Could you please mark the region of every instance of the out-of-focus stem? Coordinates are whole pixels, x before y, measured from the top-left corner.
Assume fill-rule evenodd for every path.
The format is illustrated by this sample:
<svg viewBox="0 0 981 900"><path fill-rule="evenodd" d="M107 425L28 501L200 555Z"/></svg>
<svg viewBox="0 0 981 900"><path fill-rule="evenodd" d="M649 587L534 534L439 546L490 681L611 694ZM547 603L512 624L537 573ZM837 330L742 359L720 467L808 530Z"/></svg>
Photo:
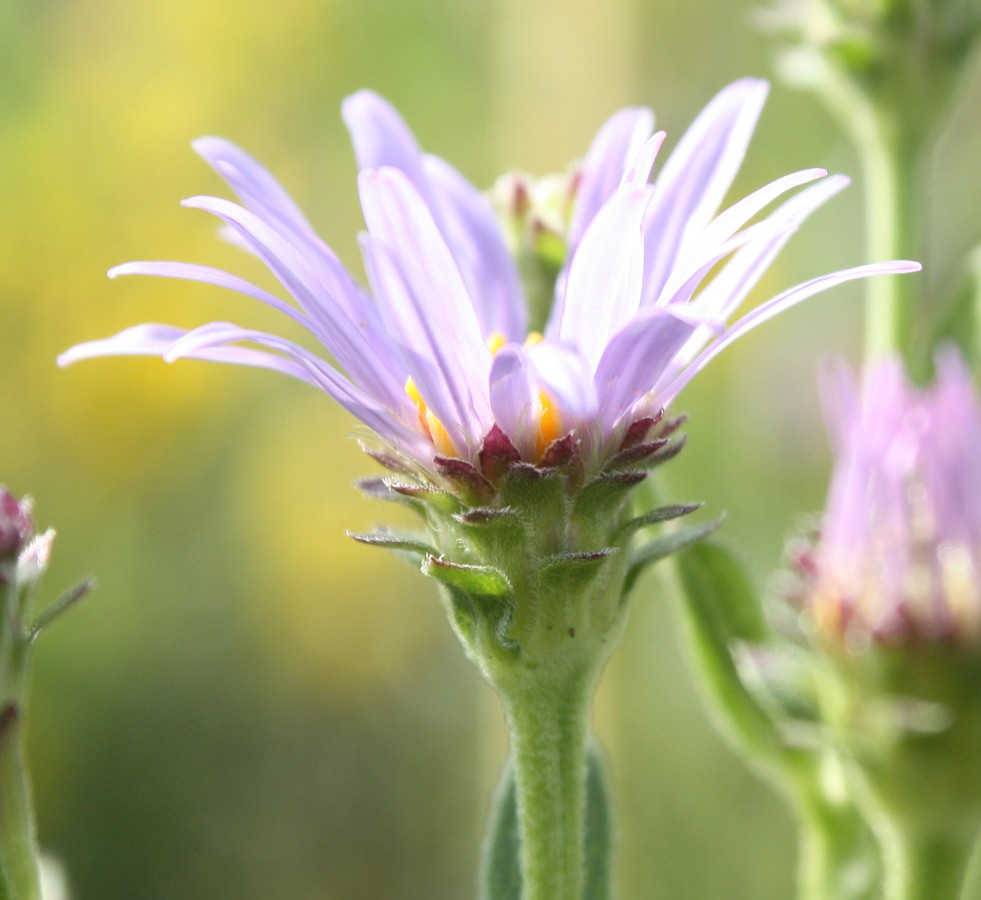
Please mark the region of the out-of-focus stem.
<svg viewBox="0 0 981 900"><path fill-rule="evenodd" d="M41 900L41 892L35 822L29 781L27 776L23 748L23 726L20 707L9 701L0 712L0 897L16 900Z"/></svg>
<svg viewBox="0 0 981 900"><path fill-rule="evenodd" d="M885 900L957 900L961 898L976 836L963 834L918 833L895 828L885 828L880 833L885 873Z"/></svg>
<svg viewBox="0 0 981 900"><path fill-rule="evenodd" d="M864 169L867 218L866 227L868 254L873 260L918 259L923 255L920 239L922 209L920 203L921 142L903 128L892 111L875 110L867 125L857 137L857 145ZM866 358L871 359L897 353L906 357L908 364L913 363L914 310L922 292L920 281L917 277L870 279L867 288Z"/></svg>

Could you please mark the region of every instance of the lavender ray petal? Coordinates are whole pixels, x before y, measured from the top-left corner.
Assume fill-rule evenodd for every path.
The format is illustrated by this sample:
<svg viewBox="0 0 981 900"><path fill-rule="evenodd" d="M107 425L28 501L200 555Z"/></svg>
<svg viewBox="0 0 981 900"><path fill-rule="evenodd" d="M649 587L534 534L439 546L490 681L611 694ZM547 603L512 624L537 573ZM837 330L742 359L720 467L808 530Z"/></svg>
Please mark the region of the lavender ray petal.
<svg viewBox="0 0 981 900"><path fill-rule="evenodd" d="M398 277L385 279L389 289L376 292L390 334L406 348L414 348L436 364L444 380L456 397L456 413L462 424L477 411L479 420L488 415L487 388L491 357L482 335L476 313L462 277L429 209L406 177L396 170L385 168L361 173L359 180L363 206L372 244L384 251L374 257L391 260L387 270Z"/></svg>
<svg viewBox="0 0 981 900"><path fill-rule="evenodd" d="M660 392L664 405L670 402L691 379L699 371L717 354L748 331L794 305L816 294L852 280L879 275L903 274L919 271L921 267L919 263L907 261L895 261L885 263L865 265L818 277L788 290L753 310L738 321L702 351L687 368L662 388Z"/></svg>
<svg viewBox="0 0 981 900"><path fill-rule="evenodd" d="M175 341L186 334L187 330L164 324L148 323L131 327L110 337L82 343L74 346L57 356L57 364L63 367L84 359L118 355L150 355L163 356Z"/></svg>
<svg viewBox="0 0 981 900"><path fill-rule="evenodd" d="M363 171L383 167L390 167L401 171L414 186L416 190L428 203L432 200L428 182L422 166L422 151L414 135L402 117L384 98L369 90L361 90L345 98L342 104L342 115L351 137L359 170Z"/></svg>
<svg viewBox="0 0 981 900"><path fill-rule="evenodd" d="M110 278L131 275L144 275L194 281L224 288L252 297L280 312L294 321L323 341L324 332L320 324L315 322L281 299L241 278L212 267L195 264L166 261L134 261L115 266L108 273Z"/></svg>
<svg viewBox="0 0 981 900"><path fill-rule="evenodd" d="M631 108L618 111L601 128L593 140L581 167L581 175L568 232L568 243L571 252L576 247L595 216L617 189L631 160L650 136L654 123L654 112L645 108Z"/></svg>
<svg viewBox="0 0 981 900"><path fill-rule="evenodd" d="M364 235L361 242L366 270L396 343L396 347L404 366L423 400L444 426L457 449L475 450L491 424L487 382L491 362L490 353L485 344L479 343L479 350L484 359L462 359L455 334L438 315L433 317L429 308L432 299L419 297L416 292L417 281L408 277L402 268L403 256L370 235ZM486 364L486 373L481 379L479 368Z"/></svg>
<svg viewBox="0 0 981 900"><path fill-rule="evenodd" d="M527 333L527 312L517 271L492 208L486 196L477 190L454 168L439 157L426 155L422 161L437 207L434 211L441 233L451 249L474 305L483 334L501 333L508 341L521 341Z"/></svg>
<svg viewBox="0 0 981 900"><path fill-rule="evenodd" d="M644 247L640 226L649 197L648 190L631 189L617 192L595 216L569 266L557 336L562 341L574 344L593 366L597 364L610 337L634 316L640 303L644 257Z"/></svg>
<svg viewBox="0 0 981 900"><path fill-rule="evenodd" d="M742 303L795 231L811 213L850 183L845 176L833 176L810 187L784 203L765 220L773 226L774 231L757 237L737 252L721 271L699 293L692 303L706 319L724 323ZM675 357L665 373L666 378L684 369L720 328L702 328L695 332L685 346Z"/></svg>
<svg viewBox="0 0 981 900"><path fill-rule="evenodd" d="M299 232L313 232L312 227L296 203L270 172L249 154L230 142L216 137L206 136L192 142L193 149L228 183L245 205L263 218L272 219Z"/></svg>
<svg viewBox="0 0 981 900"><path fill-rule="evenodd" d="M728 190L742 161L768 90L766 82L746 78L729 86L714 98L693 123L670 156L656 182L657 192L649 210L645 227L649 265L645 277L645 302L659 294L676 258L683 250L689 235L699 233L713 216Z"/></svg>
<svg viewBox="0 0 981 900"><path fill-rule="evenodd" d="M525 351L519 344L508 344L499 351L494 358L490 374L490 403L495 422L507 435L524 458L530 458L536 449L538 428L536 418L536 411L538 400L538 389Z"/></svg>
<svg viewBox="0 0 981 900"><path fill-rule="evenodd" d="M605 429L612 429L635 402L654 388L658 379L677 351L689 338L696 326L673 315L671 307L652 307L639 315L611 339L597 366L595 380L600 400L598 414Z"/></svg>
<svg viewBox="0 0 981 900"><path fill-rule="evenodd" d="M822 169L811 169L783 176L748 195L720 214L691 242L691 246L669 277L656 302L662 302L665 295L669 296L677 289L677 285L688 278L692 271L702 266L705 260L716 256L717 248L727 242L758 212L786 191L826 175L826 171ZM778 230L783 231L785 226L780 226ZM766 220L757 224L762 225Z"/></svg>
<svg viewBox="0 0 981 900"><path fill-rule="evenodd" d="M559 407L561 420L569 425L590 421L597 414L598 400L591 367L586 359L576 349L548 340L527 347L527 356L538 382Z"/></svg>
<svg viewBox="0 0 981 900"><path fill-rule="evenodd" d="M620 187L641 187L649 182L657 156L666 138L666 132L660 131L650 137L640 148L632 158L623 175Z"/></svg>
<svg viewBox="0 0 981 900"><path fill-rule="evenodd" d="M356 382L382 401L394 406L404 392L403 379L399 378L390 345L382 342L382 334L368 332L366 319L351 319L341 306L317 267L301 254L286 240L255 215L231 202L215 198L199 197L185 201L185 205L205 210L219 217L238 234L267 266L309 317L320 325L324 345ZM362 299L348 297L349 306L359 306Z"/></svg>
<svg viewBox="0 0 981 900"><path fill-rule="evenodd" d="M260 331L240 327L230 323L216 322L205 325L186 333L173 343L164 355L164 359L169 362L185 357L217 359L216 351L240 351L244 348L229 348L224 345L246 341L277 351L281 356L255 352L251 365L261 365L299 377L318 387L330 396L340 405L386 439L395 440L413 437L413 433L397 416L394 411L385 408L374 398L353 384L329 364L292 341ZM221 361L240 361L224 356Z"/></svg>

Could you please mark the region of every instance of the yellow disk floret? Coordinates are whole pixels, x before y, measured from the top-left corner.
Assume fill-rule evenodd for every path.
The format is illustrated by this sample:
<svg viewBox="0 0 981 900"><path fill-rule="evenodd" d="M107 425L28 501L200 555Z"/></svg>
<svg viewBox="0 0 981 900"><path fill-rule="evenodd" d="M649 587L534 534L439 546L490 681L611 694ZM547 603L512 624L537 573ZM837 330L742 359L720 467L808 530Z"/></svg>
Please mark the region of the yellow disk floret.
<svg viewBox="0 0 981 900"><path fill-rule="evenodd" d="M408 377L404 389L419 411L420 424L433 443L438 452L446 456L456 456L457 452L452 440L443 424L428 408L412 378ZM540 390L537 409L538 433L536 440L536 459L540 459L547 447L562 434L560 416L553 400L544 390ZM507 343L505 336L499 332L494 332L486 339L487 346L492 355L496 355ZM539 343L544 339L540 332L530 332L523 345L527 347Z"/></svg>
<svg viewBox="0 0 981 900"><path fill-rule="evenodd" d="M418 408L421 425L439 453L445 456L456 456L457 452L451 439L446 429L440 421L428 408L413 380L410 376L406 382L404 390Z"/></svg>

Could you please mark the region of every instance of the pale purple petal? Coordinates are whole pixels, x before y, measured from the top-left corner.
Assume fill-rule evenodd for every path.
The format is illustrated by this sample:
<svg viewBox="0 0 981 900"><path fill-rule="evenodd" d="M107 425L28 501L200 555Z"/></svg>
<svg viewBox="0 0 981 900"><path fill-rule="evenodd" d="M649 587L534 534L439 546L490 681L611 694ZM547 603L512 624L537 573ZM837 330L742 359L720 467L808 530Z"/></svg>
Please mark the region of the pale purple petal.
<svg viewBox="0 0 981 900"><path fill-rule="evenodd" d="M222 287L254 298L280 312L323 340L323 331L320 325L279 298L241 278L212 267L194 264L165 261L133 261L109 269L108 276L113 279L120 276L141 275L188 280Z"/></svg>
<svg viewBox="0 0 981 900"><path fill-rule="evenodd" d="M182 358L215 359L244 362L248 358L256 360L245 364L259 365L294 375L315 385L328 394L340 405L386 439L397 441L409 440L413 433L395 417L394 412L379 405L374 398L358 388L326 362L292 341L260 331L242 328L230 323L215 322L202 326L179 337L165 352L164 359L169 362ZM243 341L251 342L278 352L274 355L253 352L250 357L233 358L243 353L243 349L225 346Z"/></svg>
<svg viewBox="0 0 981 900"><path fill-rule="evenodd" d="M595 417L599 402L591 367L586 359L575 349L552 341L545 340L527 347L527 355L538 382L558 407L562 421L570 426L579 423L587 423Z"/></svg>
<svg viewBox="0 0 981 900"><path fill-rule="evenodd" d="M622 187L640 187L646 184L650 180L656 158L666 138L666 132L660 131L651 136L641 147L632 158L623 175L620 185Z"/></svg>
<svg viewBox="0 0 981 900"><path fill-rule="evenodd" d="M794 305L816 294L852 280L880 275L911 273L921 270L920 263L901 261L865 265L821 276L790 289L758 307L739 320L702 351L684 371L658 391L662 404L668 404L680 391L713 357L748 331Z"/></svg>
<svg viewBox="0 0 981 900"><path fill-rule="evenodd" d="M399 113L385 100L373 91L363 89L345 98L342 104L342 115L350 133L359 169L363 171L383 167L390 167L401 171L428 204L431 200L429 184L422 165L422 152L414 135Z"/></svg>
<svg viewBox="0 0 981 900"><path fill-rule="evenodd" d="M848 439L851 427L857 416L858 398L854 378L846 362L836 356L822 361L818 372L819 394L826 430L836 454L842 452Z"/></svg>
<svg viewBox="0 0 981 900"><path fill-rule="evenodd" d="M369 226L395 240L402 233L402 244L394 247L372 232L361 240L366 269L390 331L406 367L424 401L442 423L459 453L476 448L491 423L487 387L492 355L481 337L461 279L425 207L400 175L392 170L361 173L362 189ZM417 229L416 237L423 241L415 250L430 254L431 259L412 257L411 241L405 239L405 229ZM407 191L403 197L392 191L386 195L380 180L390 176Z"/></svg>
<svg viewBox="0 0 981 900"><path fill-rule="evenodd" d="M753 216L786 191L825 176L827 172L822 169L811 169L786 175L748 195L716 217L691 243L683 258L679 259L656 302L664 304L677 290L679 285L690 278L693 272L720 258L719 251ZM780 232L786 231L786 225L778 219L773 229ZM757 223L756 231L767 230L760 227L764 223Z"/></svg>
<svg viewBox="0 0 981 900"><path fill-rule="evenodd" d="M773 226L773 232L761 234L737 252L729 262L699 292L691 304L710 322L725 322L743 302L800 224L816 209L849 183L845 176L833 176L808 188L781 205L766 221ZM713 327L699 328L675 357L664 374L668 379L685 368L720 329Z"/></svg>
<svg viewBox="0 0 981 900"><path fill-rule="evenodd" d="M600 401L598 415L605 429L612 429L626 412L643 396L654 388L658 379L676 353L690 337L696 326L673 315L671 307L652 307L645 310L611 339L597 367L595 381ZM660 406L667 403L658 396L657 401Z"/></svg>
<svg viewBox="0 0 981 900"><path fill-rule="evenodd" d="M653 112L645 108L631 108L622 110L612 116L601 128L594 139L583 162L567 238L570 250L576 247L593 219L620 184L628 165L651 135L654 122Z"/></svg>
<svg viewBox="0 0 981 900"><path fill-rule="evenodd" d="M352 318L348 310L356 311L361 304L360 297L347 297L346 310L322 277L323 273L306 257L296 251L291 244L252 213L228 201L206 197L198 197L185 201L185 205L205 210L219 217L238 234L269 268L309 317L321 325L323 343L353 379L381 401L394 408L404 393L404 375L398 374L390 347L379 343L381 335L369 332L365 327L367 318Z"/></svg>
<svg viewBox="0 0 981 900"><path fill-rule="evenodd" d="M490 375L490 402L495 422L508 436L524 459L534 458L539 430L538 419L539 390L525 351L519 344L509 344L502 348L494 358Z"/></svg>
<svg viewBox="0 0 981 900"><path fill-rule="evenodd" d="M131 327L111 337L82 343L74 346L57 357L57 365L66 366L85 359L116 355L140 355L163 356L175 341L186 334L187 330L163 324L149 323Z"/></svg>
<svg viewBox="0 0 981 900"><path fill-rule="evenodd" d="M742 161L768 90L765 82L745 78L727 87L711 101L688 130L666 163L655 183L656 191L645 225L647 266L645 277L645 302L659 295L677 257L684 250L687 237L699 233L712 218L728 190Z"/></svg>
<svg viewBox="0 0 981 900"><path fill-rule="evenodd" d="M302 233L314 234L310 224L300 209L271 173L251 156L230 142L220 138L207 136L196 140L192 143L194 150L221 175L246 206L258 215Z"/></svg>
<svg viewBox="0 0 981 900"><path fill-rule="evenodd" d="M516 266L505 244L499 223L486 196L475 188L451 166L439 157L425 155L422 166L429 179L436 208L434 212L441 232L451 250L471 297L484 335L499 333L509 341L522 341L527 333L527 312Z"/></svg>
<svg viewBox="0 0 981 900"><path fill-rule="evenodd" d="M593 366L597 364L611 336L636 314L640 302L644 259L644 249L640 226L649 197L648 190L626 189L616 193L595 216L569 266L564 298L557 321L550 322L549 330L557 339L574 345Z"/></svg>

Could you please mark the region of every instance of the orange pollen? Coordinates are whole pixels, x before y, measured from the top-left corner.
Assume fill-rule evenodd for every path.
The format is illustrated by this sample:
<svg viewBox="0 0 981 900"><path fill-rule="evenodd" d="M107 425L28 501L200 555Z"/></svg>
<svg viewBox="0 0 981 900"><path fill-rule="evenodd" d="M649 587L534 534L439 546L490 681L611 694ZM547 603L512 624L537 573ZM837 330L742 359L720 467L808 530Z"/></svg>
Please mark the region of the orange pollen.
<svg viewBox="0 0 981 900"><path fill-rule="evenodd" d="M408 377L404 390L417 407L421 426L437 450L443 455L452 457L457 455L455 447L446 429L440 421L428 408L412 378Z"/></svg>
<svg viewBox="0 0 981 900"><path fill-rule="evenodd" d="M537 456L540 460L548 446L560 437L562 433L560 417L551 398L543 389L539 391L539 431L536 444Z"/></svg>
<svg viewBox="0 0 981 900"><path fill-rule="evenodd" d="M405 382L404 390L418 409L420 425L435 447L442 454L448 456L457 456L456 449L444 425L428 408L411 376ZM538 432L536 442L536 458L540 459L549 445L562 435L560 417L553 400L543 389L539 391ZM508 342L502 333L495 332L488 336L486 343L492 355L496 355ZM544 340L540 332L530 332L525 340L524 347L531 346Z"/></svg>

